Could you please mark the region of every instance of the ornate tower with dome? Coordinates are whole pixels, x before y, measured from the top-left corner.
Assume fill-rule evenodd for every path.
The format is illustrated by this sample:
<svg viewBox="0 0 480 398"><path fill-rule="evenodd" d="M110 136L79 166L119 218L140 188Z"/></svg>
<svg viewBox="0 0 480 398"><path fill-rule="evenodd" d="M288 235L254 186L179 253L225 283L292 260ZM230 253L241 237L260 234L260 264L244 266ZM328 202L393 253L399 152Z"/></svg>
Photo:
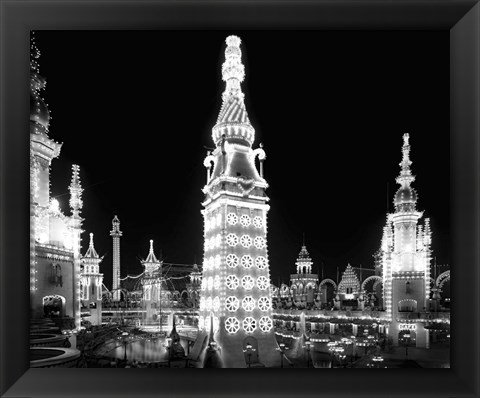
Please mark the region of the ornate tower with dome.
<svg viewBox="0 0 480 398"><path fill-rule="evenodd" d="M81 228L82 224L81 211L83 204L78 164L72 166L72 179L69 187L70 195L69 206L72 215L66 216L61 209L62 202L50 197L50 168L52 160L60 155L61 145L49 137L50 115L47 106L39 94L46 84L45 80L39 73L38 61L40 54L32 35L31 46L30 75L30 231L30 285L32 318L36 319L46 317L61 318L67 329L78 329L80 325L80 267L81 263L80 244Z"/></svg>
<svg viewBox="0 0 480 398"><path fill-rule="evenodd" d="M241 87L245 74L241 60L240 37L230 36L226 40L225 61L222 67L222 77L226 84L222 97L223 101L216 124L212 130L212 138L216 148L205 157L204 165L207 170L207 181L203 190L205 197L203 204L205 250L201 290L199 327L208 333L213 316L213 330L215 340L221 348L222 359L226 367L246 367L248 351L251 364L259 366L274 366L279 361L271 311L270 280L267 245L267 215L269 207L265 191L268 185L263 176L263 163L265 153L261 146L254 150L255 131L249 120ZM259 172L255 164L257 156L259 160Z"/></svg>
<svg viewBox="0 0 480 398"><path fill-rule="evenodd" d="M93 233L90 233L90 241L88 250L82 258L83 270L81 277L81 284L82 288L81 293L82 306L84 306L90 314L88 320L94 325L102 325L102 291L103 275L100 271L100 263L104 259L99 257L94 247L93 238Z"/></svg>
<svg viewBox="0 0 480 398"><path fill-rule="evenodd" d="M300 305L306 306L308 304L313 304L315 292L318 290L318 274L312 274L312 267L313 263L304 243L296 261L296 267L297 273L290 275L291 288L293 289L294 300Z"/></svg>
<svg viewBox="0 0 480 398"><path fill-rule="evenodd" d="M409 135L404 133L402 150L403 156L400 164L401 170L396 182L400 185L394 199L395 212L387 215L387 221L383 234L381 252L381 261L383 269L384 291L384 306L391 321L388 334L393 338L394 344L398 344L399 339L407 331L418 347L429 347L428 331L424 329L423 324L415 321L416 317L411 315L424 312L428 309L430 293L431 233L429 218L425 219L424 225L420 225L419 221L424 213L416 210L416 205L418 197L416 191L411 185L415 178L411 172Z"/></svg>

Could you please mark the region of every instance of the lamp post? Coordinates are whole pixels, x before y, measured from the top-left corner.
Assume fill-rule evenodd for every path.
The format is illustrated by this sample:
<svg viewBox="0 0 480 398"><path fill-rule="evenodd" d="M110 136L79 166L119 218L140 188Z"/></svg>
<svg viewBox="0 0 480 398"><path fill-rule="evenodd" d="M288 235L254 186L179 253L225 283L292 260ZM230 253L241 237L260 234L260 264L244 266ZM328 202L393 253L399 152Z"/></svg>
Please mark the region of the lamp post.
<svg viewBox="0 0 480 398"><path fill-rule="evenodd" d="M280 352L281 364L281 368L283 368L283 360L284 352L288 349L283 342L281 343L279 343L279 347L275 348Z"/></svg>
<svg viewBox="0 0 480 398"><path fill-rule="evenodd" d="M252 352L254 352L256 351L255 347L254 349L250 343L249 342L246 346L246 349L243 350L244 354L245 352L247 353L248 361L248 368L252 367L251 366L251 360Z"/></svg>
<svg viewBox="0 0 480 398"><path fill-rule="evenodd" d="M373 362L375 362L375 367L378 368L380 367L380 365L384 360L384 358L380 355L374 355L372 359Z"/></svg>
<svg viewBox="0 0 480 398"><path fill-rule="evenodd" d="M164 346L167 350L168 367L171 367L171 343L172 339L169 337L166 338L166 344L165 342Z"/></svg>
<svg viewBox="0 0 480 398"><path fill-rule="evenodd" d="M126 363L127 359L127 346L128 332L122 332L122 336L124 345L124 360Z"/></svg>
<svg viewBox="0 0 480 398"><path fill-rule="evenodd" d="M410 337L410 333L405 333L407 334L404 334L405 341L406 353L406 357L408 360L408 348Z"/></svg>
<svg viewBox="0 0 480 398"><path fill-rule="evenodd" d="M309 364L311 343L310 341L306 341L305 344L306 345L302 347L306 349L306 357L307 355L306 362L306 367L309 368Z"/></svg>

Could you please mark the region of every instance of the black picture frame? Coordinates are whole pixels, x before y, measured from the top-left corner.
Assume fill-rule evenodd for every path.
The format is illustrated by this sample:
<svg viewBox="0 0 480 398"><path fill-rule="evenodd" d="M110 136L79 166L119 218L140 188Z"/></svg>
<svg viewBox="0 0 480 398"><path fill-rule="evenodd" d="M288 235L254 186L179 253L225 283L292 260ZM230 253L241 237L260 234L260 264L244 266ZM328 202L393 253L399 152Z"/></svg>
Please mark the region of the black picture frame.
<svg viewBox="0 0 480 398"><path fill-rule="evenodd" d="M1 115L0 245L1 342L0 353L0 392L4 397L67 396L101 397L114 396L276 396L397 396L480 397L479 369L479 251L479 186L480 26L480 6L477 1L442 0L438 1L370 1L358 0L335 2L321 0L301 2L287 1L201 1L191 2L151 1L147 2L123 1L36 1L26 2L1 0L1 52ZM315 369L265 370L250 372L240 369L217 370L171 369L167 372L149 369L123 371L115 369L29 369L28 346L29 297L28 274L29 220L28 147L29 39L30 31L42 29L359 29L443 29L451 31L451 131L452 275L452 349L450 369L401 369L381 371L346 369L321 372Z"/></svg>

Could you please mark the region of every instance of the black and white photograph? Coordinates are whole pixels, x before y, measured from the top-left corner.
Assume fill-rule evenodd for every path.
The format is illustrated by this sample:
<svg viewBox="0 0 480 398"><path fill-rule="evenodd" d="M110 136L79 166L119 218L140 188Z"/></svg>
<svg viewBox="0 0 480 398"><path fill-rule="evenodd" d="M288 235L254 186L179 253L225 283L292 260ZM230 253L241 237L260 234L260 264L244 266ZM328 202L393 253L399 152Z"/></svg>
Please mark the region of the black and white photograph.
<svg viewBox="0 0 480 398"><path fill-rule="evenodd" d="M452 262L450 194L450 35L446 30L373 31L311 30L35 30L30 33L30 368L368 368L450 368L450 270L457 265Z"/></svg>

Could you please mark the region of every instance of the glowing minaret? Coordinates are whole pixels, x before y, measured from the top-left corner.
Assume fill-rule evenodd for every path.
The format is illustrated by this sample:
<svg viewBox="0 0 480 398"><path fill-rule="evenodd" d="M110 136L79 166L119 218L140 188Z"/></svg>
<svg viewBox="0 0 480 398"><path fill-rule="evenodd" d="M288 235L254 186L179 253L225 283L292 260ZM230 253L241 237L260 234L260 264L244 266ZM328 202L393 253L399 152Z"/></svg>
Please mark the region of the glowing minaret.
<svg viewBox="0 0 480 398"><path fill-rule="evenodd" d="M74 164L72 167L72 175L71 182L69 187L70 195L69 203L72 215L70 219L70 225L72 233L72 246L74 258L74 292L75 314L75 324L77 329L80 329L81 315L81 303L80 299L81 293L81 239L82 228L81 230L83 220L81 217L81 210L83 206L82 194L83 192L81 185L79 173L80 167Z"/></svg>
<svg viewBox="0 0 480 398"><path fill-rule="evenodd" d="M112 231L109 232L113 239L113 277L112 281L113 301L119 301L121 297L120 294L120 237L122 236L122 232L120 230L120 222L117 216L115 215L112 221Z"/></svg>
<svg viewBox="0 0 480 398"><path fill-rule="evenodd" d="M93 233L90 233L90 241L88 250L82 260L84 267L81 277L82 293L81 298L83 302L88 308L90 312L90 322L94 325L101 325L102 319L102 291L103 275L100 271L99 266L104 257L100 258L94 247L93 238Z"/></svg>
<svg viewBox="0 0 480 398"><path fill-rule="evenodd" d="M257 155L261 165L266 156L263 148L251 149L255 136L255 131L249 120L240 83L244 80L245 72L241 61L240 38L230 35L226 40L225 61L222 67L222 76L227 85L222 96L223 102L216 124L212 130L212 138L217 148L205 158L204 165L207 169L207 183L203 189L205 196L203 205L205 249L201 292L199 326L207 333L213 316L213 325L216 341L221 348L221 353L225 367L245 367L247 363L244 350L248 343L256 350L251 358L252 363L257 361L271 367L279 361L271 313L270 280L267 247L267 214L269 207L265 189L269 186L263 177L262 167L258 173L255 163Z"/></svg>
<svg viewBox="0 0 480 398"><path fill-rule="evenodd" d="M415 179L411 172L409 135L404 133L402 150L403 156L400 164L401 170L396 180L400 186L394 198L395 212L387 216L387 224L384 229L382 243L382 253L385 307L391 322L389 333L392 337L394 342L398 344L398 338L402 328L405 328L405 312L425 312L428 308L428 300L430 296L431 235L429 219L425 219L425 228L417 224L423 213L416 210L417 195L416 190L410 186ZM418 347L428 347L428 332L423 328L423 324L417 323L411 329L416 336L416 343Z"/></svg>

